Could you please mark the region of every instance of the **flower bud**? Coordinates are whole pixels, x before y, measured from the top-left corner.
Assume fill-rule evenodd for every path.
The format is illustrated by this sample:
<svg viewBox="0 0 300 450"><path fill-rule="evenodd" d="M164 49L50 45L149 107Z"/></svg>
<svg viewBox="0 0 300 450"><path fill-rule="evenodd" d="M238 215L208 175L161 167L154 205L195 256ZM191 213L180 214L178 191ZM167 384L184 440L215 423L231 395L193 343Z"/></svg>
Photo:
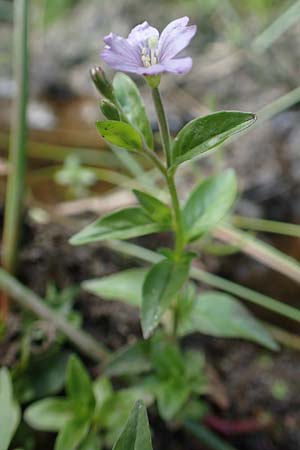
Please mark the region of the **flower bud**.
<svg viewBox="0 0 300 450"><path fill-rule="evenodd" d="M100 67L94 67L94 68L90 70L90 75L93 82L99 92L105 97L114 102L114 98L113 87L109 80L107 79L105 74L102 68Z"/></svg>
<svg viewBox="0 0 300 450"><path fill-rule="evenodd" d="M119 112L117 108L113 103L108 100L105 99L100 102L100 108L103 114L106 118L110 120L114 120L119 121L120 119L120 117Z"/></svg>

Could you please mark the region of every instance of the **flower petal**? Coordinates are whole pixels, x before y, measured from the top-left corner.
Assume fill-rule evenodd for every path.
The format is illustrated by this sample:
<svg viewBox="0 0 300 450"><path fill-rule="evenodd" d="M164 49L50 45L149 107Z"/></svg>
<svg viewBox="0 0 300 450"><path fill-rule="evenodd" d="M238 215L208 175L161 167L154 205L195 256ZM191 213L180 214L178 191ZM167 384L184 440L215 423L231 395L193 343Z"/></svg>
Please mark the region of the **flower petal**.
<svg viewBox="0 0 300 450"><path fill-rule="evenodd" d="M184 58L173 59L166 61L164 61L161 65L164 67L164 71L179 74L185 74L189 72L191 70L193 62L191 57L186 57Z"/></svg>
<svg viewBox="0 0 300 450"><path fill-rule="evenodd" d="M166 71L164 65L160 64L156 64L148 67L141 67L139 68L137 73L141 75L158 75Z"/></svg>
<svg viewBox="0 0 300 450"><path fill-rule="evenodd" d="M124 71L124 72L139 73L138 68L139 70L139 68L138 64L135 64L131 63L127 60L125 55L121 56L110 49L106 49L102 51L101 56L105 63L115 70Z"/></svg>
<svg viewBox="0 0 300 450"><path fill-rule="evenodd" d="M139 49L132 46L128 43L126 39L113 33L111 33L103 38L106 45L104 52L110 51L117 56L121 58L122 61L127 61L127 63L136 65L140 65L141 62L140 57Z"/></svg>
<svg viewBox="0 0 300 450"><path fill-rule="evenodd" d="M128 36L127 40L131 45L136 46L143 46L143 43L147 41L150 37L154 37L159 38L159 33L157 29L149 25L149 23L145 21L141 24L140 24L133 28Z"/></svg>
<svg viewBox="0 0 300 450"><path fill-rule="evenodd" d="M196 33L197 28L195 25L191 26L187 26L189 19L188 17L182 17L171 22L163 31L161 35L159 40L158 47L159 61L163 63L163 60L170 59L177 55L180 51L187 47L187 46Z"/></svg>

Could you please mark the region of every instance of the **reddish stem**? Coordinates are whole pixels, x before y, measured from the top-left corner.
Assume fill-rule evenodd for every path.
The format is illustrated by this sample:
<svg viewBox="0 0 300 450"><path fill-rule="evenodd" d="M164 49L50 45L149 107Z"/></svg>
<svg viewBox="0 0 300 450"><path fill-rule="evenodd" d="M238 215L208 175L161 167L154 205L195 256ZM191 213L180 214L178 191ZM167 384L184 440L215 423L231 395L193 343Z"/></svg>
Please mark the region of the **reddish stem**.
<svg viewBox="0 0 300 450"><path fill-rule="evenodd" d="M260 420L255 418L251 418L239 420L230 420L224 419L214 415L209 415L205 420L206 425L218 432L226 436L232 436L240 434L244 434L253 433L261 430L265 428L268 423L265 421Z"/></svg>

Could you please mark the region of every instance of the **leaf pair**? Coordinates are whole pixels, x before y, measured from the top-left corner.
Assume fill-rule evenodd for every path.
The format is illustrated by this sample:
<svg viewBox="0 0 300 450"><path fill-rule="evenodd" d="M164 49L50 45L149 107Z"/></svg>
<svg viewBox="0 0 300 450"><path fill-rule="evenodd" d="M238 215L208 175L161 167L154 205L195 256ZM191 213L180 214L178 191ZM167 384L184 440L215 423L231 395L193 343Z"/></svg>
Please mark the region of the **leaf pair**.
<svg viewBox="0 0 300 450"><path fill-rule="evenodd" d="M170 171L175 171L178 166L182 163L204 154L221 144L227 139L233 135L244 130L253 124L256 119L255 114L236 111L221 111L206 116L195 119L190 122L181 129L176 138L172 150ZM118 120L98 121L96 125L99 132L105 140L114 145L132 151L142 151L144 146L143 139L149 148L153 148L153 137L151 127L146 112L144 103L134 82L126 75L122 73L117 73L114 78L113 83L114 94L117 104L121 109L126 120L122 122Z"/></svg>
<svg viewBox="0 0 300 450"><path fill-rule="evenodd" d="M182 128L175 139L171 154L171 165L169 169L172 173L182 163L202 155L215 148L232 136L237 133L243 131L249 127L255 122L256 118L254 114L237 111L222 111L195 119L190 122ZM100 121L96 123L97 128L102 137L110 143L131 151L143 151L143 138L149 147L152 148L153 142L152 134L143 103L138 90L130 78L123 74L116 74L114 81L114 85L116 96L127 118L129 123L126 123L114 120L104 121Z"/></svg>
<svg viewBox="0 0 300 450"><path fill-rule="evenodd" d="M185 336L195 332L199 332L213 336L229 338L239 338L249 340L257 343L273 350L277 349L277 345L270 335L246 308L233 297L229 295L219 292L208 292L197 296L190 284L187 291L186 289L180 297L178 315L178 324L177 331L181 336ZM131 269L96 280L88 281L84 283L83 287L90 292L101 297L111 300L119 300L142 308L142 299L143 285L148 272L144 269ZM145 363L140 352L140 357L141 365ZM157 304L155 301L153 308L157 310ZM136 291L133 296L134 286L136 287ZM152 311L150 310L151 317L153 317ZM146 333L149 327L145 327ZM127 365L125 359L123 364ZM160 264L166 261L162 260Z"/></svg>

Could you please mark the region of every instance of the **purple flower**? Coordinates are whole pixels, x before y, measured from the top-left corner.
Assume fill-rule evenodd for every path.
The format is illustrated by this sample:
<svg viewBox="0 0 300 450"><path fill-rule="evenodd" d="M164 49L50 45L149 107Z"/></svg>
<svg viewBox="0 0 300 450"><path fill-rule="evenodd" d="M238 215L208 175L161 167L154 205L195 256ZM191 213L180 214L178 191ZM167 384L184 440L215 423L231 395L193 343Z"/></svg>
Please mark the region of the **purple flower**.
<svg viewBox="0 0 300 450"><path fill-rule="evenodd" d="M101 55L104 61L115 70L135 73L141 75L155 76L165 72L171 72L179 74L185 74L192 68L192 58L188 57L182 58L175 58L189 43L196 33L196 25L188 26L189 17L182 17L169 23L160 35L157 29L144 22L132 29L127 39L111 33L104 38L106 46Z"/></svg>

